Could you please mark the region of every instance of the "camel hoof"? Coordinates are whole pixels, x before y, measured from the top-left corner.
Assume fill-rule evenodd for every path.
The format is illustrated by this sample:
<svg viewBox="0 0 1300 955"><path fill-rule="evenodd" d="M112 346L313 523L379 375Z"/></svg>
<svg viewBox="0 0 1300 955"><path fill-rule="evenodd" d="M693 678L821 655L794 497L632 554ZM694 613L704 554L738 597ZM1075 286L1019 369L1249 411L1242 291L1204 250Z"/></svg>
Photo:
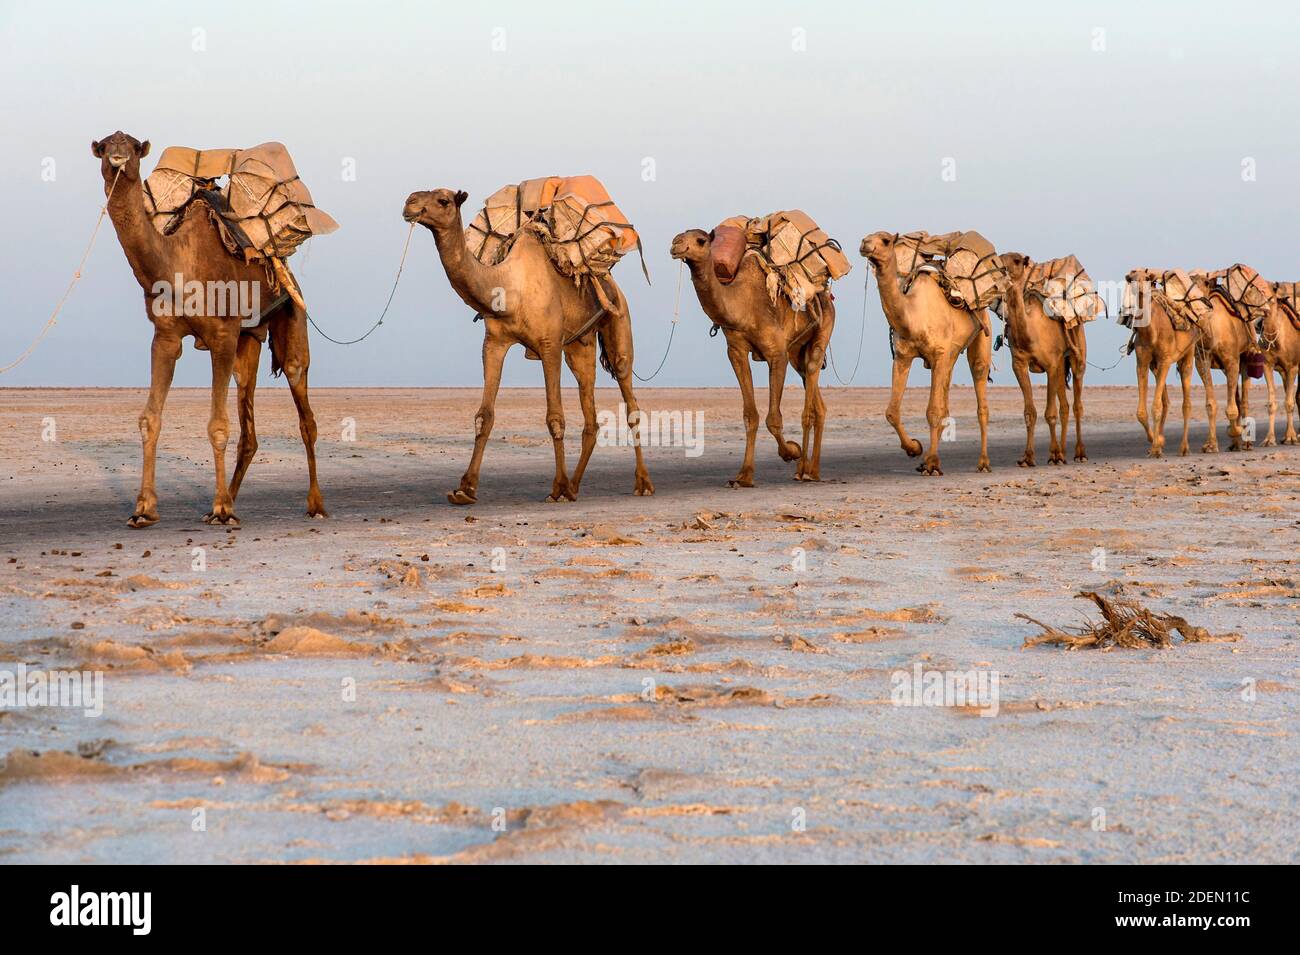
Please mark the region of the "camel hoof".
<svg viewBox="0 0 1300 955"><path fill-rule="evenodd" d="M1036 462L1034 458L1026 457L1017 461L1018 466L1024 468L1029 468L1036 467Z"/></svg>
<svg viewBox="0 0 1300 955"><path fill-rule="evenodd" d="M1147 456L1153 458L1163 458L1163 452L1161 448L1153 447L1147 451Z"/></svg>
<svg viewBox="0 0 1300 955"><path fill-rule="evenodd" d="M643 481L638 481L634 492L636 496L653 496L656 490L648 478Z"/></svg>
<svg viewBox="0 0 1300 955"><path fill-rule="evenodd" d="M134 529L143 529L157 523L160 519L157 515L138 514L134 514L127 522L129 528Z"/></svg>
<svg viewBox="0 0 1300 955"><path fill-rule="evenodd" d="M991 467L989 461L981 461L977 467L977 472L991 473Z"/></svg>
<svg viewBox="0 0 1300 955"><path fill-rule="evenodd" d="M1283 443L1289 445L1295 445L1300 444L1300 436L1288 436L1290 437L1284 438Z"/></svg>
<svg viewBox="0 0 1300 955"><path fill-rule="evenodd" d="M923 451L923 446L919 441L913 440L910 445L904 446L904 450L909 457L916 457L921 455Z"/></svg>
<svg viewBox="0 0 1300 955"><path fill-rule="evenodd" d="M1180 457L1187 456L1191 453L1189 447L1184 445L1180 448L1179 455Z"/></svg>
<svg viewBox="0 0 1300 955"><path fill-rule="evenodd" d="M1264 440L1261 444L1262 447L1272 447L1276 446L1276 440L1271 436Z"/></svg>
<svg viewBox="0 0 1300 955"><path fill-rule="evenodd" d="M217 514L214 512L210 512L202 518L204 523L212 525L229 526L239 526L239 520L233 513Z"/></svg>
<svg viewBox="0 0 1300 955"><path fill-rule="evenodd" d="M326 519L329 515L322 507L315 510L307 510L307 516L312 519Z"/></svg>
<svg viewBox="0 0 1300 955"><path fill-rule="evenodd" d="M458 489L447 494L448 503L455 505L471 505L476 503L476 492L470 491L463 489Z"/></svg>
<svg viewBox="0 0 1300 955"><path fill-rule="evenodd" d="M1074 459L1077 463L1086 463L1088 460L1086 453L1077 450Z"/></svg>
<svg viewBox="0 0 1300 955"><path fill-rule="evenodd" d="M787 442L780 450L780 456L782 460L787 462L799 460L802 456L802 449L799 444L792 442Z"/></svg>
<svg viewBox="0 0 1300 955"><path fill-rule="evenodd" d="M727 482L728 488L751 488L755 486L752 477L740 476Z"/></svg>

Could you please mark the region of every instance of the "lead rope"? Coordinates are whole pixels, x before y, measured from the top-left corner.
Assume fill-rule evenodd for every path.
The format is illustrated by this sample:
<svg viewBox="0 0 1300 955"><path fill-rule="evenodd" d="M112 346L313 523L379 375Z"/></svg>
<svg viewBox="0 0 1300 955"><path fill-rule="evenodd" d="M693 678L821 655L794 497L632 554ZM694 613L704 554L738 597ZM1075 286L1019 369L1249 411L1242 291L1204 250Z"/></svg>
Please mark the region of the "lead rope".
<svg viewBox="0 0 1300 955"><path fill-rule="evenodd" d="M43 329L23 353L14 361L0 369L0 374L7 373L22 364L36 349L56 323L57 317L72 291L82 276L82 271L95 243L98 232L107 213L107 207L121 173L121 168L119 167L106 197L104 205L101 209L85 251L69 285L55 307Z"/></svg>
<svg viewBox="0 0 1300 955"><path fill-rule="evenodd" d="M643 382L648 382L657 376L663 367L670 350L676 327L679 321L680 309L680 301L684 268L684 261L682 261L679 268L679 273L672 320L669 338L662 358L656 370L649 377L642 377L633 369L634 377Z"/></svg>
<svg viewBox="0 0 1300 955"><path fill-rule="evenodd" d="M840 376L834 362L832 346L828 343L827 352L834 375L841 385L846 387L851 384L857 373L860 363L865 335L865 327L870 270L866 268L864 276L864 291L859 343L854 368L847 382ZM892 346L892 331L891 333L891 348Z"/></svg>
<svg viewBox="0 0 1300 955"><path fill-rule="evenodd" d="M383 310L377 321L361 337L348 341L341 341L333 338L323 331L308 313L308 320L318 333L334 344L347 346L359 343L368 337L381 325L388 311L398 286L407 256L411 239L416 224L412 221L405 243L393 285Z"/></svg>

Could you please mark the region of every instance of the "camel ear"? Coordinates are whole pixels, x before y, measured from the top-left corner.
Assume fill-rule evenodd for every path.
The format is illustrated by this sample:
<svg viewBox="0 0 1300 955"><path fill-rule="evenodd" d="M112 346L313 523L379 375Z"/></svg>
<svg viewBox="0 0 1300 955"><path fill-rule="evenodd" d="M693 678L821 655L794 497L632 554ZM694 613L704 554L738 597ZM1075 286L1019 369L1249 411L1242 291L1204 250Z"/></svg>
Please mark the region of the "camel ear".
<svg viewBox="0 0 1300 955"><path fill-rule="evenodd" d="M104 146L102 141L98 141L92 140L91 147L92 154L97 158L102 158L104 154Z"/></svg>
<svg viewBox="0 0 1300 955"><path fill-rule="evenodd" d="M456 193L454 198L456 207L459 209L468 198L468 192L461 190Z"/></svg>
<svg viewBox="0 0 1300 955"><path fill-rule="evenodd" d="M139 154L140 158L144 158L148 156L150 151L151 145L150 141L146 140L141 144Z"/></svg>

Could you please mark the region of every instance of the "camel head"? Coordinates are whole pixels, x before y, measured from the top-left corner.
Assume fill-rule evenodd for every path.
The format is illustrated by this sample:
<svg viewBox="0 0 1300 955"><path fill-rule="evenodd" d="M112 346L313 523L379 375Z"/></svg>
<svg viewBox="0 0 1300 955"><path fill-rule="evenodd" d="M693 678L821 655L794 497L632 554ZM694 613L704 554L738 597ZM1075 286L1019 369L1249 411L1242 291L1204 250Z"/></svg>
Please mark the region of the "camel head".
<svg viewBox="0 0 1300 955"><path fill-rule="evenodd" d="M860 246L860 254L871 262L876 267L882 266L891 259L897 236L892 233L881 231L870 234L863 239Z"/></svg>
<svg viewBox="0 0 1300 955"><path fill-rule="evenodd" d="M1136 268L1131 270L1126 274L1125 281L1129 284L1151 284L1159 281L1160 276L1154 270L1143 268Z"/></svg>
<svg viewBox="0 0 1300 955"><path fill-rule="evenodd" d="M1012 282L1018 285L1022 285L1027 277L1028 271L1033 261L1024 254L1016 252L999 253L999 258Z"/></svg>
<svg viewBox="0 0 1300 955"><path fill-rule="evenodd" d="M468 192L442 188L433 190L411 193L404 206L403 217L406 221L420 224L433 231L454 227L459 220L459 210L468 197Z"/></svg>
<svg viewBox="0 0 1300 955"><path fill-rule="evenodd" d="M712 234L699 229L691 229L677 235L672 241L670 252L673 259L694 263L701 262L710 256Z"/></svg>
<svg viewBox="0 0 1300 955"><path fill-rule="evenodd" d="M92 155L101 159L101 171L106 181L111 182L119 175L128 181L137 181L140 177L140 160L150 153L150 141L142 142L119 130L102 140L91 142Z"/></svg>

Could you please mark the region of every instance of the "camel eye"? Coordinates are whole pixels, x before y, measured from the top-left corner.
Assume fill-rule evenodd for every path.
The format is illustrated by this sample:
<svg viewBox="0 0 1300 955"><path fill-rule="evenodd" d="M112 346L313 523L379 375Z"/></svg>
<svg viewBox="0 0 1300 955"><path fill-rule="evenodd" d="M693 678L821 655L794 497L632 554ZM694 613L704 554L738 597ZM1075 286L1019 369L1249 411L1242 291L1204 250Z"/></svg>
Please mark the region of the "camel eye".
<svg viewBox="0 0 1300 955"><path fill-rule="evenodd" d="M445 207L449 205L449 200L441 197L438 201L439 205Z"/></svg>

